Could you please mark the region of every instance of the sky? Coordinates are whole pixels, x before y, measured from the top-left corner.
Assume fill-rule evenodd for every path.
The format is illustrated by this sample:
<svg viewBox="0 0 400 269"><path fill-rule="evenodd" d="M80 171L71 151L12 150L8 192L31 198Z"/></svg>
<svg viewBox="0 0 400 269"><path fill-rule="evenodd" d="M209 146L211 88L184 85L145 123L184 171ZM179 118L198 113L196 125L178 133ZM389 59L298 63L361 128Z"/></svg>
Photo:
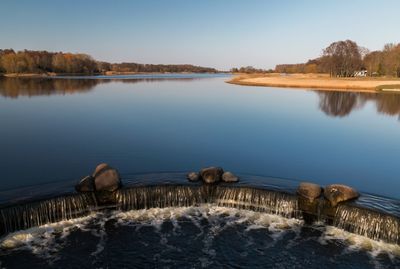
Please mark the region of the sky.
<svg viewBox="0 0 400 269"><path fill-rule="evenodd" d="M228 70L233 67L250 66L269 69L280 63L299 63L320 56L324 48L334 41L350 39L371 50L382 49L385 43L400 43L400 1L396 0L337 0L333 1L317 0L250 0L246 1L238 0L133 0L97 1L71 0L24 0L0 0L0 48L25 49L87 53L99 60L114 62L126 62L176 64L192 64L213 67L223 70Z"/></svg>

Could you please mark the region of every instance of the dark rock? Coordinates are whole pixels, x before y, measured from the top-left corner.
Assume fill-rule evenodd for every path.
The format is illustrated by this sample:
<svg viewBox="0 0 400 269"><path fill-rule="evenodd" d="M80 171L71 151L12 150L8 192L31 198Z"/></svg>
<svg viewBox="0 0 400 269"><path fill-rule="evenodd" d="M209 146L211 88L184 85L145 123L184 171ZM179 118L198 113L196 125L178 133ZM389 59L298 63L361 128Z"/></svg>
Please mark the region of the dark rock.
<svg viewBox="0 0 400 269"><path fill-rule="evenodd" d="M358 192L354 189L348 186L339 184L333 184L325 187L324 191L324 195L329 202L330 200L331 206L335 207L339 202L341 202L357 198L359 196Z"/></svg>
<svg viewBox="0 0 400 269"><path fill-rule="evenodd" d="M93 174L94 179L98 173L104 169L108 169L106 168L111 167L106 163L102 163L98 165L97 165Z"/></svg>
<svg viewBox="0 0 400 269"><path fill-rule="evenodd" d="M208 184L217 183L221 180L223 172L224 172L222 168L218 167L209 167L207 168L203 168L199 173L203 181Z"/></svg>
<svg viewBox="0 0 400 269"><path fill-rule="evenodd" d="M95 194L98 205L106 205L115 204L117 203L116 192L104 191L96 191Z"/></svg>
<svg viewBox="0 0 400 269"><path fill-rule="evenodd" d="M117 170L103 163L97 166L94 173L94 182L95 190L98 191L105 191L112 192L120 188L121 186L121 182L119 174Z"/></svg>
<svg viewBox="0 0 400 269"><path fill-rule="evenodd" d="M225 182L230 182L228 183L234 182L238 182L239 180L239 178L237 176L230 172L224 172L222 176L222 181Z"/></svg>
<svg viewBox="0 0 400 269"><path fill-rule="evenodd" d="M190 181L194 182L199 180L200 178L199 174L194 172L190 172L192 173L187 174L187 179Z"/></svg>
<svg viewBox="0 0 400 269"><path fill-rule="evenodd" d="M81 192L93 192L95 189L94 182L94 178L91 176L87 176L80 180L80 181L75 187L76 191Z"/></svg>
<svg viewBox="0 0 400 269"><path fill-rule="evenodd" d="M316 198L320 197L320 196L322 192L322 188L318 185L313 183L303 182L301 182L297 190L297 192L300 196L308 199L311 204Z"/></svg>

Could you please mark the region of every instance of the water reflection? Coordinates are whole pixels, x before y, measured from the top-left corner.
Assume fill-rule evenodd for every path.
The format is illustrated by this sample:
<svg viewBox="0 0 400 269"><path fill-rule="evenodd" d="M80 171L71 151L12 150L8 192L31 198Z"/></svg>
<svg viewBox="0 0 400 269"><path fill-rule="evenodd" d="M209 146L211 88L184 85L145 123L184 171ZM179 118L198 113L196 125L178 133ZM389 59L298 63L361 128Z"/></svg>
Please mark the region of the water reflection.
<svg viewBox="0 0 400 269"><path fill-rule="evenodd" d="M361 108L369 101L375 103L376 108L378 113L394 116L399 116L400 120L400 94L392 93L365 93L343 92L327 92L317 91L319 98L319 108L327 115L334 117L344 117L349 115L353 110Z"/></svg>
<svg viewBox="0 0 400 269"><path fill-rule="evenodd" d="M63 95L76 93L83 92L87 92L94 88L98 83L96 80L51 79L39 79L17 78L4 78L0 80L0 95L5 97L12 98L17 98L20 96L37 96L59 94Z"/></svg>
<svg viewBox="0 0 400 269"><path fill-rule="evenodd" d="M168 75L153 77L150 75L107 77L96 77L78 78L74 77L54 78L12 78L0 77L0 96L8 98L17 98L21 96L26 96L30 97L48 95L63 95L89 92L98 85L113 82L120 82L130 84L144 82L156 82L168 80L171 81L191 81L208 77L207 76L199 75L180 74L176 75L170 74ZM399 116L400 121L400 94L392 93L365 93L341 92L315 91L319 98L319 107L326 115L334 117L343 117L347 116L353 111L361 108L368 102L374 102L378 113L394 116Z"/></svg>
<svg viewBox="0 0 400 269"><path fill-rule="evenodd" d="M70 77L60 78L14 78L0 77L0 96L8 98L17 98L21 96L26 96L30 97L48 95L62 95L79 93L90 92L95 86L112 82L132 83L147 82L151 82L165 80L191 81L197 79L202 79L199 77L168 77L152 78L148 77L126 78L105 78L97 79L96 77L84 78L74 78Z"/></svg>

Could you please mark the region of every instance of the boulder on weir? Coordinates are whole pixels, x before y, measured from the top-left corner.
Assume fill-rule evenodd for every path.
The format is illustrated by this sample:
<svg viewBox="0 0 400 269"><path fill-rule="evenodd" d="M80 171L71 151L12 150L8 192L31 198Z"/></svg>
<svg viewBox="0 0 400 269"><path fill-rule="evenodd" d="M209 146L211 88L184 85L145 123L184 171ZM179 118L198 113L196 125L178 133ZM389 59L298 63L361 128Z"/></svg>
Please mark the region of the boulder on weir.
<svg viewBox="0 0 400 269"><path fill-rule="evenodd" d="M301 182L297 190L297 194L302 197L308 199L310 203L313 203L315 199L319 198L322 192L322 188L317 184L306 182Z"/></svg>
<svg viewBox="0 0 400 269"><path fill-rule="evenodd" d="M220 167L206 167L208 168L203 168L199 173L201 178L205 183L210 184L217 183L221 181L222 180L222 176L224 172L222 168Z"/></svg>
<svg viewBox="0 0 400 269"><path fill-rule="evenodd" d="M94 178L91 176L87 176L83 178L79 181L79 182L75 187L76 191L81 192L93 192L95 189L94 182Z"/></svg>
<svg viewBox="0 0 400 269"><path fill-rule="evenodd" d="M191 172L187 174L187 179L192 182L195 182L200 180L200 176L199 173L193 172Z"/></svg>
<svg viewBox="0 0 400 269"><path fill-rule="evenodd" d="M95 191L106 191L111 192L115 191L120 188L122 184L121 183L120 176L117 170L114 168L105 163L102 163L97 166L93 175L94 181L94 185Z"/></svg>
<svg viewBox="0 0 400 269"><path fill-rule="evenodd" d="M354 189L348 186L339 184L331 184L333 185L329 185L324 188L324 195L326 199L330 202L331 206L335 207L338 203L350 200L359 197L359 193Z"/></svg>
<svg viewBox="0 0 400 269"><path fill-rule="evenodd" d="M227 171L222 174L222 181L225 182L229 183L238 182L239 180L239 178L231 172Z"/></svg>
<svg viewBox="0 0 400 269"><path fill-rule="evenodd" d="M119 174L117 170L109 166L108 164L102 163L97 166L93 175L84 177L79 182L75 187L76 191L81 192L114 192L122 186Z"/></svg>

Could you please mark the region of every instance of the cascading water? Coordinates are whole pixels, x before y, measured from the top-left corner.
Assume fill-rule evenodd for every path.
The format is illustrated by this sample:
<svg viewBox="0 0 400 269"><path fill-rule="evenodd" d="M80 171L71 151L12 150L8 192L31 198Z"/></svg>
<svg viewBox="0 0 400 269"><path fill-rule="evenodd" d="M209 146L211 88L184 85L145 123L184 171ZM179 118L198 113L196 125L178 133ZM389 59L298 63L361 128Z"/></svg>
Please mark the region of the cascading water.
<svg viewBox="0 0 400 269"><path fill-rule="evenodd" d="M177 185L175 186L161 185L159 186L138 187L119 190L116 194L117 208L121 210L128 210L145 209L159 207L161 208L170 207L193 206L205 202L207 198L202 195L202 186L183 186Z"/></svg>
<svg viewBox="0 0 400 269"><path fill-rule="evenodd" d="M376 240L383 240L390 243L400 244L400 219L394 216L367 209L343 204L338 206L334 218L334 226L350 232L357 234Z"/></svg>
<svg viewBox="0 0 400 269"><path fill-rule="evenodd" d="M223 206L262 212L279 215L289 218L296 217L300 217L297 196L281 192L253 188L241 187L240 188L234 187L217 187L213 203L214 202L219 206Z"/></svg>
<svg viewBox="0 0 400 269"><path fill-rule="evenodd" d="M389 265L393 269L400 264L399 223L398 217L350 204L342 204L327 211L328 203L322 199L318 200L317 220L322 220L330 225L323 225L319 222L304 226L303 210L296 194L244 186L220 185L185 185L169 184L165 185L137 186L121 189L109 194L108 204L97 204L96 200L102 201L104 193L74 195L0 208L0 226L3 233L9 233L0 240L0 268L4 264L8 269L28 264L31 268L98 267L113 267L109 265L129 264L133 267L144 267L155 262L166 266L181 267L191 264L201 267L229 265L242 268L264 268L267 263L271 268L280 267L288 268L295 267L306 256L311 262L306 268L321 268L310 264L324 264L328 268L336 268L337 259L347 266L346 259L360 265L363 269ZM75 253L90 253L90 256L80 255ZM288 261L289 252L294 259ZM365 260L366 252L371 258ZM71 255L78 258L70 260ZM393 243L386 244L378 240Z"/></svg>
<svg viewBox="0 0 400 269"><path fill-rule="evenodd" d="M117 201L118 209L123 210L128 210L161 207L159 208L169 207L196 206L205 203L241 209L245 209L262 212L280 215L286 217L299 217L300 215L298 208L296 196L284 193L259 189L243 187L213 186L186 186L160 185L162 186L139 187L121 190L117 192Z"/></svg>
<svg viewBox="0 0 400 269"><path fill-rule="evenodd" d="M91 194L75 194L77 195L72 195L54 198L50 199L6 207L0 209L0 234L9 233L18 230L25 229L46 224L75 218L86 215L92 208L96 206L96 198Z"/></svg>
<svg viewBox="0 0 400 269"><path fill-rule="evenodd" d="M212 185L155 185L126 188L118 190L115 194L115 199L107 206L122 211L156 208L200 206L204 204L248 210L278 215L288 218L295 218L302 219L303 213L299 206L299 198L293 194L282 192L242 186ZM81 194L67 196L41 201L0 208L0 233L4 234L19 230L83 216L87 214L92 210L97 208L96 197L92 194ZM398 217L354 205L342 204L329 214L318 207L318 220L323 220L341 229L377 240L381 240L391 243L400 244L400 221Z"/></svg>

